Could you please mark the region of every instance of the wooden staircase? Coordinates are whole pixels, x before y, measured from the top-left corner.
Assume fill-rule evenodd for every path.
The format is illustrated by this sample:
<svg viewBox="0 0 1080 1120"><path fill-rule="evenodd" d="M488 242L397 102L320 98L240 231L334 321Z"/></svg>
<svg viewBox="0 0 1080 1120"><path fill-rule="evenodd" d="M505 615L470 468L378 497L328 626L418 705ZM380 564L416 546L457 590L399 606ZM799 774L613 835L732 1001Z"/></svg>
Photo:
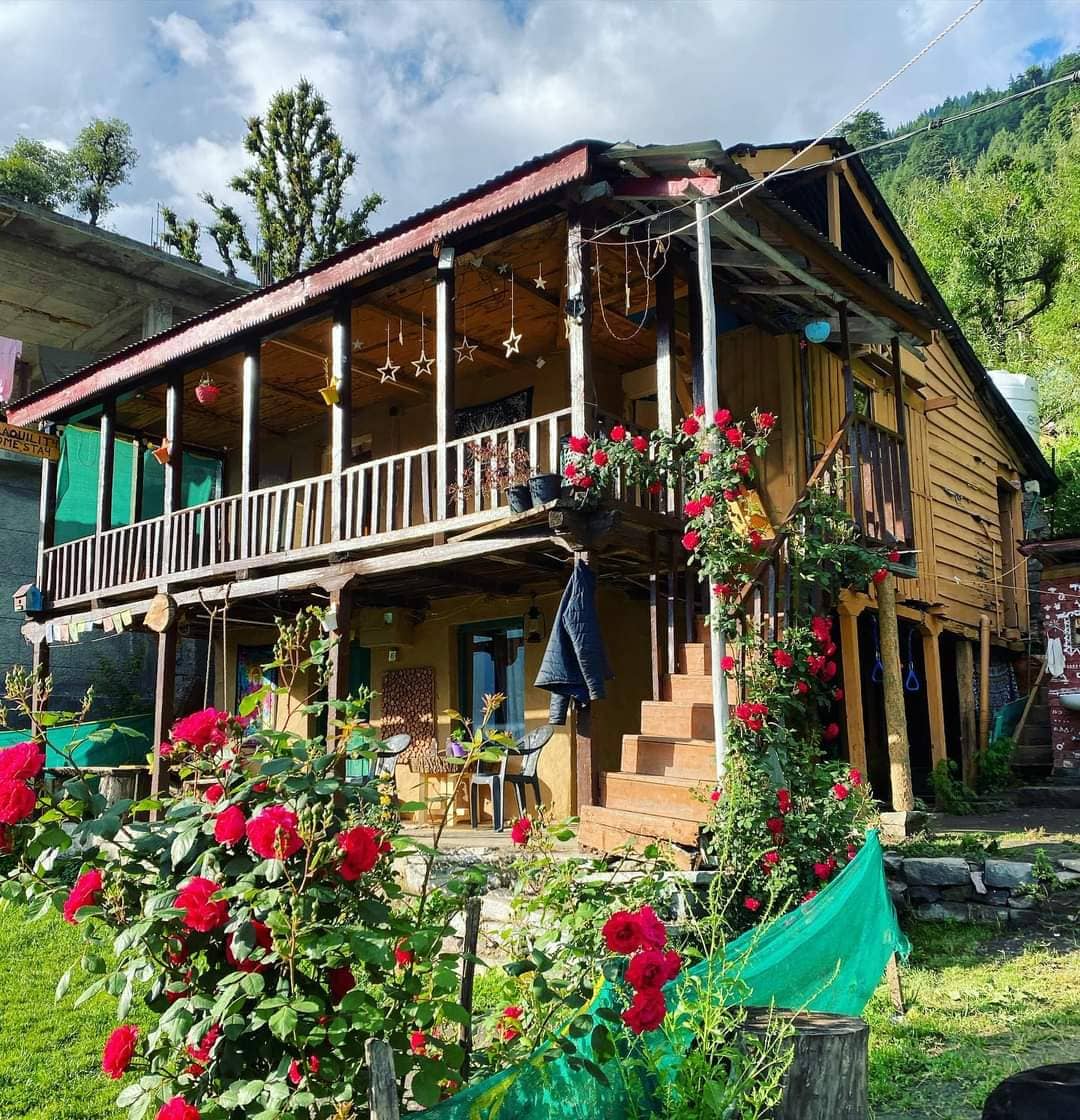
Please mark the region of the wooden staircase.
<svg viewBox="0 0 1080 1120"><path fill-rule="evenodd" d="M584 848L608 852L618 851L629 843L637 850L658 839L671 842L677 864L689 869L697 848L700 826L706 820L710 806L708 796L715 786L715 752L711 681L711 660L707 634L699 623L696 642L679 644L677 655L677 672L663 677L663 699L642 701L640 733L623 735L620 771L599 774L599 805L581 807L579 841Z"/></svg>

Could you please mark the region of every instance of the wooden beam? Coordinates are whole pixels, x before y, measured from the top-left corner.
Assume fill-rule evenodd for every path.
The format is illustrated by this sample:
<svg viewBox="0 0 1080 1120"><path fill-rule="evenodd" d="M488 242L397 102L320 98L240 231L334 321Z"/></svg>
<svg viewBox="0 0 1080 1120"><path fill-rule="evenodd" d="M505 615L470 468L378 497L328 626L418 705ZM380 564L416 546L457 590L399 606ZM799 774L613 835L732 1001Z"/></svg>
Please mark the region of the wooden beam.
<svg viewBox="0 0 1080 1120"><path fill-rule="evenodd" d="M954 395L927 398L923 401L923 410L927 413L942 409L956 407L958 403L958 398Z"/></svg>
<svg viewBox="0 0 1080 1120"><path fill-rule="evenodd" d="M904 378L902 366L901 349L899 339L894 337L891 342L891 357L893 377L893 390L896 422L895 429L899 439L898 451L901 482L901 517L905 538L904 543L909 551L915 547L913 524L912 500L907 432L906 407L904 397ZM917 554L912 553L913 558L917 559Z"/></svg>
<svg viewBox="0 0 1080 1120"><path fill-rule="evenodd" d="M571 432L575 435L585 435L595 426L596 394L591 362L591 257L591 245L584 236L581 212L575 209L568 215L567 232L567 308L566 323L569 361Z"/></svg>
<svg viewBox="0 0 1080 1120"><path fill-rule="evenodd" d="M947 748L942 675L941 670L940 643L941 621L928 615L921 629L931 748L933 766L947 759Z"/></svg>
<svg viewBox="0 0 1080 1120"><path fill-rule="evenodd" d="M781 298L788 296L802 296L814 294L812 289L804 285L781 283L776 285L754 284L737 284L732 286L734 291L742 294L763 295Z"/></svg>
<svg viewBox="0 0 1080 1120"><path fill-rule="evenodd" d="M850 603L842 596L838 606L840 629L841 664L843 674L844 706L848 759L852 766L861 770L864 776L868 774L865 729L865 721L862 698L862 680L858 628L858 620L862 605Z"/></svg>
<svg viewBox="0 0 1080 1120"><path fill-rule="evenodd" d="M651 177L634 177L617 180L612 184L613 196L617 199L664 199L710 197L716 197L721 191L720 181L714 174L689 177L673 178Z"/></svg>
<svg viewBox="0 0 1080 1120"><path fill-rule="evenodd" d="M847 470L849 481L854 519L860 529L864 529L862 479L859 472L858 439L856 425L852 422L847 425L847 451L848 457ZM841 304L839 310L842 370L846 417L853 421L855 416L855 395L850 336L848 332L847 304Z"/></svg>
<svg viewBox="0 0 1080 1120"><path fill-rule="evenodd" d="M454 344L455 274L455 250L445 246L440 252L436 275L436 382L435 405L436 483L435 507L437 521L447 517L449 477L447 445L454 433L453 425L456 400L455 376L456 372Z"/></svg>
<svg viewBox="0 0 1080 1120"><path fill-rule="evenodd" d="M772 273L780 273L784 270L773 260L754 250L738 249L714 249L713 254L713 267L731 268L752 271L764 271ZM792 264L804 268L809 265L803 255L795 252L780 250L781 254Z"/></svg>
<svg viewBox="0 0 1080 1120"><path fill-rule="evenodd" d="M335 303L331 328L330 377L338 392L338 400L331 408L331 539L336 542L345 538L345 498L343 473L352 463L352 418L351 299L347 293Z"/></svg>
<svg viewBox="0 0 1080 1120"><path fill-rule="evenodd" d="M877 589L880 654L883 668L882 677L889 761L892 806L895 811L907 812L915 809L910 755L899 647L899 637L896 607L896 578L890 571Z"/></svg>
<svg viewBox="0 0 1080 1120"><path fill-rule="evenodd" d="M842 176L841 172L832 169L826 177L827 213L828 236L830 240L838 249L842 249L842 230L840 200L840 183Z"/></svg>

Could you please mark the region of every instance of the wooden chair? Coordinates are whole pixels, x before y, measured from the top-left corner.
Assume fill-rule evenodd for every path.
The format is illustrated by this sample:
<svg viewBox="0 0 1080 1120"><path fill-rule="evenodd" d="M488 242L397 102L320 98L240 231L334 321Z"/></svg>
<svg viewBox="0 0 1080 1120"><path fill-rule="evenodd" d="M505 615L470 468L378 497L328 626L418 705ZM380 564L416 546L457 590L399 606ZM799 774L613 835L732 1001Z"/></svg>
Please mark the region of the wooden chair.
<svg viewBox="0 0 1080 1120"><path fill-rule="evenodd" d="M498 764L487 764L491 769L481 769L472 775L470 782L470 824L473 829L478 828L479 798L481 788L486 786L491 790L494 830L500 833L504 827L504 788L507 781L513 785L521 815L525 814L526 808L525 787L532 787L537 806L541 799L539 780L536 773L540 753L552 736L554 729L549 723L537 728L518 741L513 750L507 752ZM510 758L522 758L522 768L520 772L508 773L507 769Z"/></svg>

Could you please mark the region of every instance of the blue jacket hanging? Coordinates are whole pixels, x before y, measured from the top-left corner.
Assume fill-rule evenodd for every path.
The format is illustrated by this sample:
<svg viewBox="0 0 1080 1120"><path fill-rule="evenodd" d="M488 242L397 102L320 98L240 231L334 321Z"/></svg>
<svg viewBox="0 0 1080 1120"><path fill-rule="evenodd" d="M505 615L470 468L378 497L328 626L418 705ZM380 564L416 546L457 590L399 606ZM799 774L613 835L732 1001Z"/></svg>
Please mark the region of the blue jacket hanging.
<svg viewBox="0 0 1080 1120"><path fill-rule="evenodd" d="M612 677L601 634L596 603L596 576L585 561L575 561L573 572L561 600L551 628L549 639L535 685L552 693L550 705L549 723L565 724L570 701L579 707L587 706L591 701L604 698L606 680Z"/></svg>

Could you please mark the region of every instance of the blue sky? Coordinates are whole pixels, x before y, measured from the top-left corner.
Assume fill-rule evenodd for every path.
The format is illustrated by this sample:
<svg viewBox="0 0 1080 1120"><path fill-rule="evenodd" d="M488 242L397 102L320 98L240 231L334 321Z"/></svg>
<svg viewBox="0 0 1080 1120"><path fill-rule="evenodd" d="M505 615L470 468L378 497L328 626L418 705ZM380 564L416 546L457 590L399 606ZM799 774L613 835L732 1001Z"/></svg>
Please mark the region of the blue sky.
<svg viewBox="0 0 1080 1120"><path fill-rule="evenodd" d="M388 199L375 224L392 222L529 157L581 136L663 143L715 137L725 143L808 137L827 129L968 5L965 0L356 0L4 0L0 7L6 93L0 101L0 147L24 133L64 145L94 115L117 115L131 122L142 159L105 224L146 240L158 202L204 218L199 191L221 193L242 162L243 118L262 109L273 92L306 75L327 96L345 142L360 155L354 194L376 189ZM892 124L968 89L1002 84L1031 64L1080 45L1080 4L1074 0L989 0L873 104Z"/></svg>

